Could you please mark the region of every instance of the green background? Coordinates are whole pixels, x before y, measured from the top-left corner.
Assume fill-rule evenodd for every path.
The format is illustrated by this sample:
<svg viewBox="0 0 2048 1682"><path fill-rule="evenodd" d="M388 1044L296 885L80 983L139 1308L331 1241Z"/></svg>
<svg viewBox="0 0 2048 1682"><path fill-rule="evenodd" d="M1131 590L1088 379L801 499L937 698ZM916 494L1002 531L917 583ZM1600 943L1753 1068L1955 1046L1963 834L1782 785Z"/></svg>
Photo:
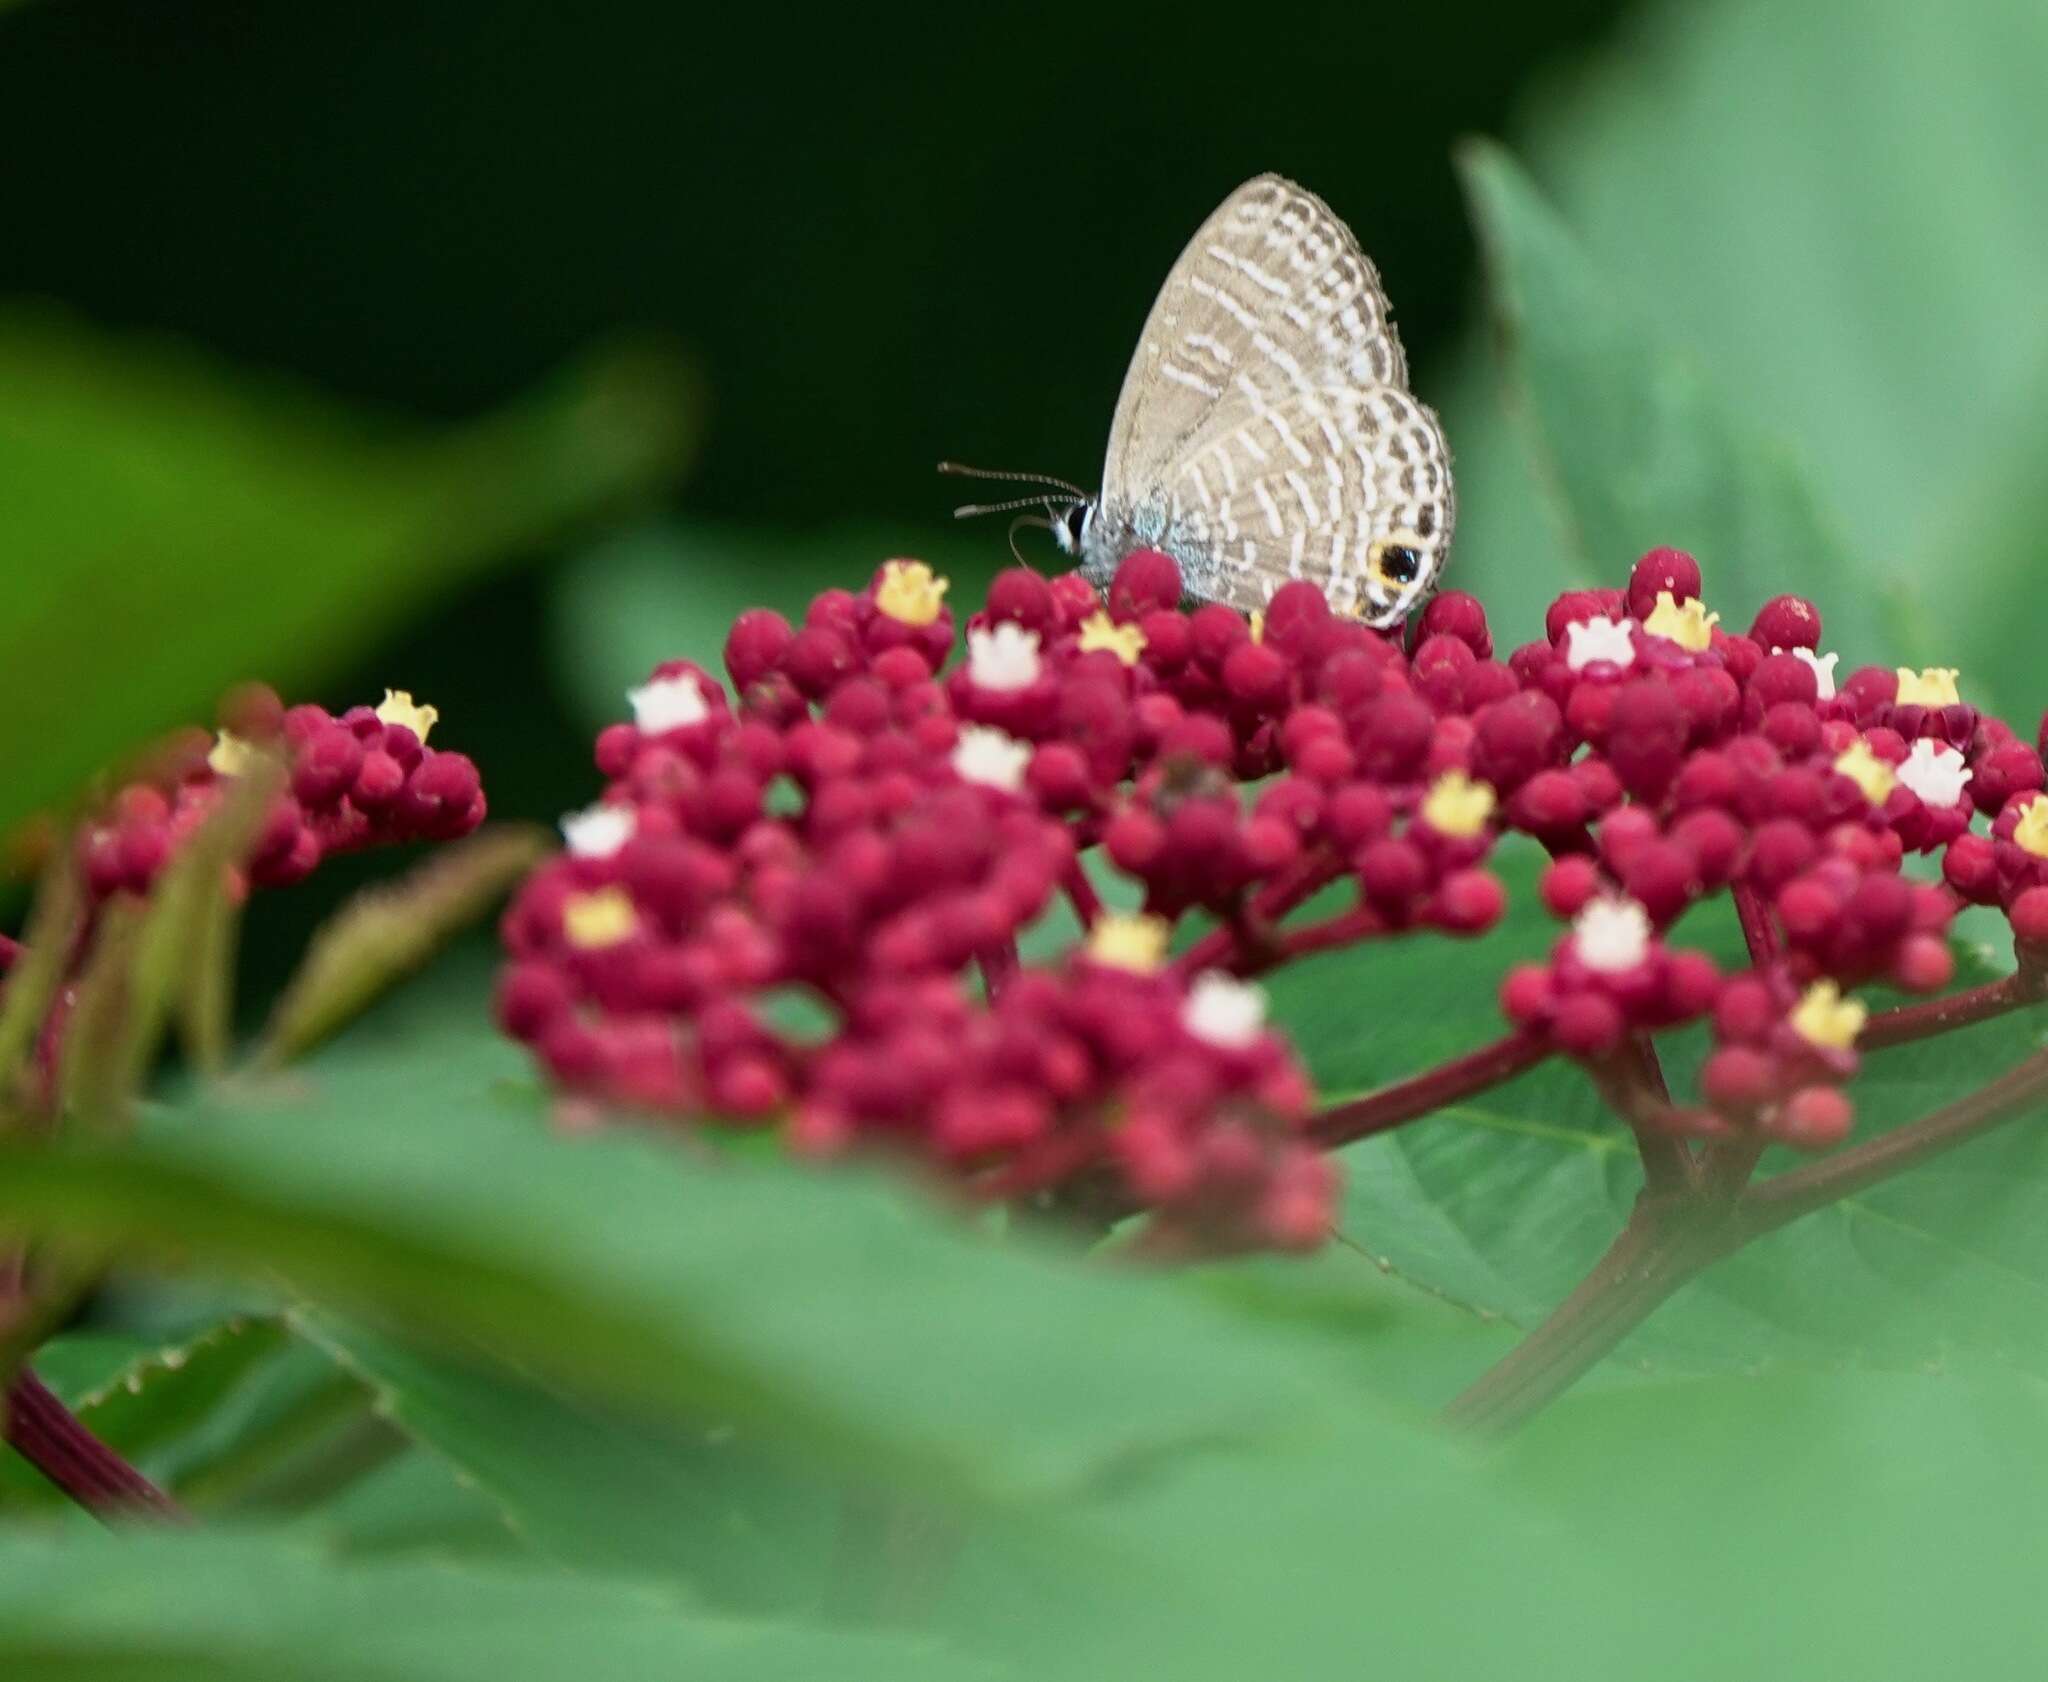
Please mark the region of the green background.
<svg viewBox="0 0 2048 1682"><path fill-rule="evenodd" d="M97 767L250 674L339 707L398 684L441 706L441 740L477 755L499 815L544 820L593 796L588 739L656 659L715 655L734 610L859 580L886 554L925 553L970 583L1002 560L1000 529L949 526L941 454L1090 476L1137 323L1186 233L1244 175L1279 167L1324 194L1382 264L1424 396L1445 410L1462 501L1454 574L1519 642L1565 584L1614 581L1653 542L1694 547L1730 624L1783 589L1814 594L1845 663L1941 660L2030 734L2038 717L2048 357L2048 14L2033 0L1693 0L1693 4L873 12L609 5L242 5L29 0L0 10L0 737L0 824L65 799ZM1774 1235L1693 1284L1512 1445L1483 1452L1428 1421L1585 1274L1640 1184L1632 1150L1576 1072L1550 1068L1347 1154L1343 1240L1319 1255L1140 1277L965 1229L894 1185L743 1154L713 1170L664 1139L557 1137L521 1056L488 1029L481 939L285 1081L166 1096L126 1149L0 1147L0 1223L119 1261L87 1319L38 1360L86 1419L208 1520L205 1537L105 1540L0 1456L0 1655L39 1677L986 1676L2035 1676L2048 1425L2039 1126L2017 1126ZM1497 1034L1496 977L1554 938L1511 852L1509 925L1482 946L1333 953L1276 978L1274 1004L1326 1097L1343 1098ZM2039 1024L2019 1015L1876 1059L1856 1090L1867 1134L1908 1121L2040 1046ZM384 857L257 903L243 989L260 1002L326 909ZM1965 946L1967 980L2004 957Z"/></svg>

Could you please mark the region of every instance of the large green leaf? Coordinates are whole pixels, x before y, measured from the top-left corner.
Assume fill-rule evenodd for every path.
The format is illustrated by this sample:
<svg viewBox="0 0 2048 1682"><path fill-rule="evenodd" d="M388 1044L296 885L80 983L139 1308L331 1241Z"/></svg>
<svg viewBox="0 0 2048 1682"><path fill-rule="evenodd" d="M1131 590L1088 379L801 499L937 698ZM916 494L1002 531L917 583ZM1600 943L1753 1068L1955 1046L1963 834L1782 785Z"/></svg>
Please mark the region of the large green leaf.
<svg viewBox="0 0 2048 1682"><path fill-rule="evenodd" d="M1792 9L1755 0L1660 0L1573 76L1554 77L1530 101L1517 138L1600 269L1652 308L1663 331L1703 356L1727 400L1797 442L1816 488L1849 537L1856 568L1850 595L1822 595L1823 613L1846 614L1859 587L1910 600L1912 613L1889 618L1887 642L1847 657L1939 659L2018 709L2040 704L2037 651L2005 630L2029 622L2013 605L2032 599L2040 569L2039 524L2018 517L2034 498L2048 334L2034 279L2048 263L2048 209L2036 187L2048 150L2048 112L2036 95L2048 52L2048 14L2030 0L1966 0L1935 9L1876 0L1821 0ZM1445 407L1461 473L1461 568L1510 597L1520 576L1555 577L1559 562L1537 521L1542 493L1518 463L1519 446L1475 354ZM1834 578L1793 554L1764 590L1832 591ZM1710 593L1723 593L1724 557L1707 553Z"/></svg>
<svg viewBox="0 0 2048 1682"><path fill-rule="evenodd" d="M579 1570L610 1569L681 1578L724 1603L808 1603L826 1576L838 1523L837 1504L783 1460L764 1454L728 1427L660 1425L500 1365L387 1338L330 1314L309 1312L297 1317L302 1330L372 1391L378 1411L484 1496L526 1543Z"/></svg>
<svg viewBox="0 0 2048 1682"><path fill-rule="evenodd" d="M1623 1357L1666 1371L1745 1369L1776 1361L1871 1363L1906 1369L1947 1358L2006 1359L2048 1374L2048 1347L2036 1329L2048 1268L2040 1211L2048 1192L2048 1128L2024 1122L1769 1237L1693 1283L1622 1348ZM1535 1324L1577 1283L1622 1225L1642 1181L1632 1140L1576 1066L1559 1061L1346 1152L1345 1237L1376 1264L1470 1309L1526 1328ZM1296 1029L1325 1095L1340 1099L1481 1043L1503 1029L1494 1000L1498 977L1512 960L1541 952L1557 935L1533 894L1534 859L1511 849L1501 858L1513 905L1504 927L1480 943L1442 946L1425 964L1400 945L1326 955L1273 978L1275 1012ZM2026 1013L1982 1025L1962 1035L1872 1053L1853 1087L1862 1138L1910 1120L1961 1094L1970 1081L2008 1068L2041 1043L2048 1024ZM1730 964L1741 948L1725 906L1697 910L1679 934ZM1667 1037L1667 1066L1683 1090L1704 1048L1694 1033ZM1975 952L1958 951L1964 982L1991 974Z"/></svg>
<svg viewBox="0 0 2048 1682"><path fill-rule="evenodd" d="M7 610L0 622L0 716L8 720L6 789L0 792L0 825L69 793L88 772L156 731L206 716L227 684L256 675L295 686L320 680L452 583L673 472L689 431L676 369L638 353L609 356L571 370L544 390L478 422L437 430L358 414L276 381L222 369L187 349L104 336L70 320L17 310L0 318L0 503L7 527Z"/></svg>
<svg viewBox="0 0 2048 1682"><path fill-rule="evenodd" d="M962 1656L918 1640L730 1622L688 1612L671 1595L647 1586L412 1562L339 1567L319 1554L260 1538L207 1535L128 1537L78 1535L58 1545L0 1534L0 1662L8 1673L67 1682L272 1682L284 1676L314 1682L611 1682L698 1675L762 1682L772 1679L972 1677L989 1673Z"/></svg>
<svg viewBox="0 0 2048 1682"><path fill-rule="evenodd" d="M868 1174L702 1156L680 1141L622 1128L590 1138L558 1135L526 1096L516 1050L446 1018L478 1009L469 998L424 1011L416 994L294 1081L166 1114L125 1149L8 1147L0 1173L0 1218L84 1244L276 1273L315 1299L513 1361L558 1384L710 1425L741 1424L756 1438L868 1476L897 1471L935 1487L1014 1496L1086 1485L1114 1467L1197 1443L1309 1432L1350 1397L1313 1341L1286 1327L1253 1326L1162 1279L1114 1275L1023 1241L997 1245Z"/></svg>
<svg viewBox="0 0 2048 1682"><path fill-rule="evenodd" d="M1858 576L1831 515L1823 511L1792 451L1738 395L1718 389L1705 361L1664 337L1644 311L1619 295L1505 152L1475 143L1463 154L1463 175L1488 265L1493 312L1505 346L1511 396L1573 578L1618 584L1638 554L1662 544L1693 551L1707 573L1709 600L1724 603L1734 629L1767 597L1795 587L1820 601L1832 642L1849 650L1852 664L1883 649L1867 580ZM1558 580L1528 565L1527 530L1464 543L1484 570L1460 581L1481 591L1509 642L1540 635L1542 598Z"/></svg>

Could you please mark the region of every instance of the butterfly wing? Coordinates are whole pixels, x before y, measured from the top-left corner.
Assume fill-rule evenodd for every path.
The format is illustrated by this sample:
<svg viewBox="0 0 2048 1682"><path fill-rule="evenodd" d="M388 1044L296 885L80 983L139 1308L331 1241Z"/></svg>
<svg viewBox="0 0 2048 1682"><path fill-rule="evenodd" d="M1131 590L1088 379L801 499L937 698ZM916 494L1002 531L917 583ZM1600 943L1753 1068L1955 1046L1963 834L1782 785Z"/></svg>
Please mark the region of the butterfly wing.
<svg viewBox="0 0 2048 1682"><path fill-rule="evenodd" d="M1453 512L1448 452L1435 416L1407 392L1405 362L1376 271L1344 224L1314 194L1268 174L1243 185L1205 222L1174 265L1149 315L1117 406L1104 473L1104 505L1112 511L1152 505L1197 594L1247 608L1261 606L1281 581L1303 576L1323 585L1337 605L1383 625L1401 618L1433 586L1447 551ZM1383 563L1393 550L1402 570L1413 558L1413 577L1397 578Z"/></svg>

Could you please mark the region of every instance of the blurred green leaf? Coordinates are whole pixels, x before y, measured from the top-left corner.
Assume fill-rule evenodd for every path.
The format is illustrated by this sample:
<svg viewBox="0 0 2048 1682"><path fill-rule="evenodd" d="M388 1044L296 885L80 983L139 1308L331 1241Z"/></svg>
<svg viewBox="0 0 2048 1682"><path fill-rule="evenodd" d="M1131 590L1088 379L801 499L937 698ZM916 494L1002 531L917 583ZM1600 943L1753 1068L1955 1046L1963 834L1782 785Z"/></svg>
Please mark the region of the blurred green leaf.
<svg viewBox="0 0 2048 1682"><path fill-rule="evenodd" d="M79 1535L56 1544L0 1535L0 1661L8 1673L64 1682L222 1682L222 1678L319 1678L323 1682L614 1682L705 1674L737 1682L820 1678L969 1678L988 1673L964 1657L919 1640L731 1622L688 1612L670 1594L645 1586L515 1571L411 1562L340 1566L312 1552L264 1538L198 1535Z"/></svg>
<svg viewBox="0 0 2048 1682"><path fill-rule="evenodd" d="M278 1066L301 1057L419 967L459 932L478 920L539 862L550 848L550 834L534 825L496 824L440 850L395 881L362 889L316 933L289 985L278 1000L254 1056L260 1065Z"/></svg>
<svg viewBox="0 0 2048 1682"><path fill-rule="evenodd" d="M387 1338L327 1313L301 1314L300 1328L373 1392L378 1412L459 1472L465 1484L487 1497L522 1538L539 1550L580 1570L614 1570L682 1580L725 1604L810 1603L820 1590L837 1523L837 1503L788 1466L759 1453L728 1427L664 1428L501 1366Z"/></svg>
<svg viewBox="0 0 2048 1682"><path fill-rule="evenodd" d="M674 473L692 430L686 380L665 356L622 350L571 368L540 392L482 420L439 430L364 416L271 379L225 369L187 348L102 334L66 318L15 309L0 319L0 500L10 557L8 610L0 630L0 715L9 720L7 788L0 795L0 829L39 805L64 800L89 773L157 731L210 715L217 695L232 682L257 675L295 687L319 681L460 579Z"/></svg>
<svg viewBox="0 0 2048 1682"><path fill-rule="evenodd" d="M1856 569L1845 590L1794 553L1765 590L1814 591L1847 665L1897 658L1959 665L1982 692L2024 711L2041 701L2035 653L2002 633L2040 574L2038 525L2009 516L2028 505L2040 477L2020 445L2039 436L2048 333L2035 279L2048 263L2048 211L2037 185L2048 159L2048 113L2037 92L2048 49L2048 13L2030 0L1968 0L1936 9L1875 0L1823 0L1793 8L1740 0L1650 6L1574 74L1553 76L1530 101L1517 140L1601 270L1654 309L1660 328L1706 358L1725 397L1796 442L1816 488L1848 537ZM1461 550L1488 595L1516 599L1521 576L1556 577L1557 562L1536 519L1541 497L1474 355L1445 406L1461 479ZM1863 590L1911 607L1888 617L1875 647L1834 635ZM1706 553L1709 597L1748 611L1725 586L1727 557Z"/></svg>
<svg viewBox="0 0 2048 1682"><path fill-rule="evenodd" d="M1168 1280L1116 1275L1020 1241L998 1247L869 1175L703 1156L678 1140L621 1128L593 1137L561 1137L527 1100L492 1093L521 1058L491 1034L474 997L442 998L427 1010L401 995L378 1032L352 1037L292 1082L167 1113L120 1151L11 1145L0 1151L0 1219L82 1244L274 1272L316 1299L507 1360L575 1392L711 1426L743 1423L757 1438L866 1476L900 1475L990 1498L1083 1486L1120 1465L1209 1442L1294 1434L1351 1400L1311 1340L1197 1303Z"/></svg>
<svg viewBox="0 0 2048 1682"><path fill-rule="evenodd" d="M1561 1519L1577 1544L1597 1547L1649 1582L1690 1585L1693 1612L1663 1626L1682 1663L1704 1675L2017 1676L2031 1673L2048 1631L2033 1584L2048 1467L2039 1447L2048 1416L2039 1384L2006 1379L1861 1372L1713 1378L1568 1397L1510 1442L1497 1465L1503 1482Z"/></svg>
<svg viewBox="0 0 2048 1682"><path fill-rule="evenodd" d="M666 659L688 658L723 678L725 638L735 617L749 608L771 607L798 624L811 597L828 588L861 590L882 562L905 553L903 532L852 524L814 533L782 532L715 523L668 521L604 540L563 575L553 614L559 667L565 688L584 720L594 728L623 716L625 692ZM999 533L968 534L941 530L924 533L911 552L952 580L949 600L959 620L974 608L995 571L1010 562Z"/></svg>
<svg viewBox="0 0 2048 1682"><path fill-rule="evenodd" d="M1795 586L1820 600L1834 641L1855 652L1883 647L1870 608L1871 586L1853 570L1846 546L1818 504L1794 455L1731 396L1716 389L1703 360L1668 342L1607 281L1505 152L1475 142L1461 155L1462 173L1487 261L1494 317L1505 342L1512 399L1576 579L1619 585L1636 556L1660 544L1691 550L1707 572L1709 601L1725 604L1731 629L1741 629L1761 601ZM1506 602L1488 592L1510 641L1538 633L1541 599Z"/></svg>

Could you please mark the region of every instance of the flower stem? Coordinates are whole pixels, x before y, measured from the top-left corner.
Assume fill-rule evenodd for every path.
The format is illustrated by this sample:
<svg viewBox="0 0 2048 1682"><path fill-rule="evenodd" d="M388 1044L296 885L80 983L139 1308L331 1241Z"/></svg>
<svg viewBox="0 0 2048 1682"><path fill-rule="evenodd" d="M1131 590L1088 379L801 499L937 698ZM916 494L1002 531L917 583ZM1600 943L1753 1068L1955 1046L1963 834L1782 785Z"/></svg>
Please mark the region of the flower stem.
<svg viewBox="0 0 2048 1682"><path fill-rule="evenodd" d="M2041 1050L1977 1091L1877 1139L1755 1185L1748 1182L1761 1152L1760 1140L1730 1137L1710 1144L1690 1185L1663 1197L1646 1190L1614 1244L1565 1301L1511 1353L1447 1406L1446 1419L1473 1429L1496 1432L1512 1429L1566 1390L1687 1281L1752 1241L2030 1113L2048 1094L2048 1050Z"/></svg>
<svg viewBox="0 0 2048 1682"><path fill-rule="evenodd" d="M2042 1001L2048 994L2042 975L2024 968L1999 979L1936 999L1877 1012L1869 1018L1858 1040L1859 1049L1868 1050L1909 1043L1987 1020Z"/></svg>
<svg viewBox="0 0 2048 1682"><path fill-rule="evenodd" d="M1447 1422L1485 1433L1501 1433L1516 1427L1569 1388L1705 1263L1696 1229L1704 1229L1703 1203L1696 1198L1662 1199L1643 1196L1617 1238L1572 1294L1527 1338L1445 1408Z"/></svg>
<svg viewBox="0 0 2048 1682"><path fill-rule="evenodd" d="M17 1371L5 1394L5 1441L65 1494L102 1520L137 1515L170 1521L185 1521L188 1516L178 1504L98 1438L27 1368Z"/></svg>
<svg viewBox="0 0 2048 1682"><path fill-rule="evenodd" d="M1551 1055L1549 1048L1535 1036L1513 1033L1436 1067L1319 1113L1308 1122L1308 1136L1324 1149L1333 1149L1384 1131L1501 1084L1537 1065Z"/></svg>
<svg viewBox="0 0 2048 1682"><path fill-rule="evenodd" d="M1774 963L1779 954L1778 940L1767 908L1755 890L1745 883L1736 883L1731 891L1743 935L1753 964L1760 969Z"/></svg>
<svg viewBox="0 0 2048 1682"><path fill-rule="evenodd" d="M1744 1200L1738 1227L1741 1242L1763 1235L2024 1116L2038 1100L2048 1095L2048 1050L2036 1052L1982 1088L1907 1125L1808 1166L1777 1175L1752 1190Z"/></svg>

